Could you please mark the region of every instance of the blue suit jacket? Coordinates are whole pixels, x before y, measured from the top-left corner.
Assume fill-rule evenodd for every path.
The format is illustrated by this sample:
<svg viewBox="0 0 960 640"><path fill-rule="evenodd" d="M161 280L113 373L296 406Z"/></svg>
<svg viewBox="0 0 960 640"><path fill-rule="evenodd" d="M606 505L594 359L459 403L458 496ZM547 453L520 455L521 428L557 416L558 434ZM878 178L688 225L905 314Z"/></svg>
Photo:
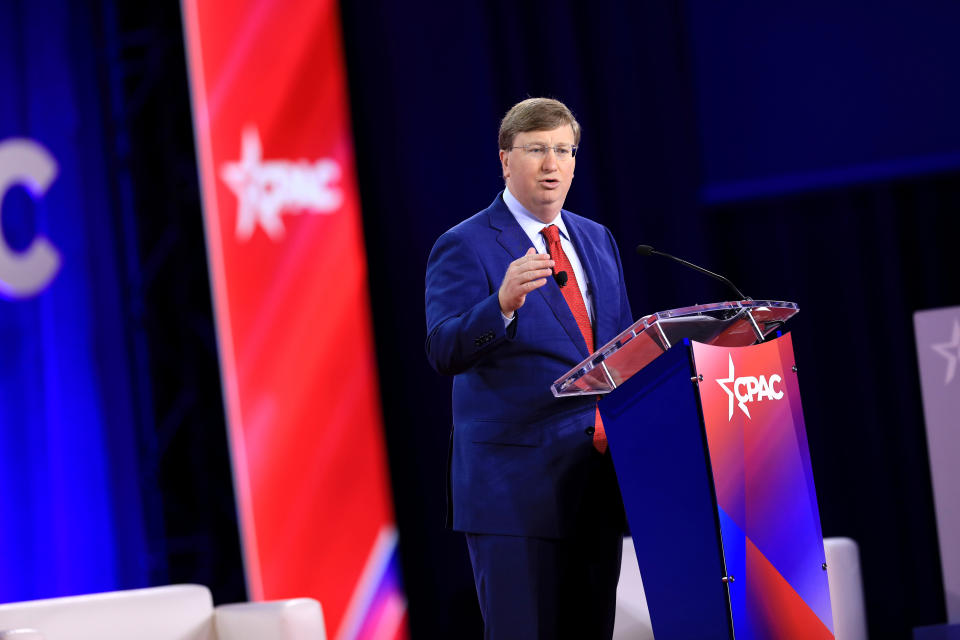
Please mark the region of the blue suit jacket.
<svg viewBox="0 0 960 640"><path fill-rule="evenodd" d="M439 373L453 375L453 423L449 483L452 492L453 528L466 532L564 538L598 527L623 527L623 513L609 455L602 456L594 449L587 428L594 425L595 397L555 399L549 388L553 381L589 355L585 341L559 288L553 280L529 294L511 326L505 329L499 306L498 290L510 262L524 255L532 245L499 194L490 206L441 235L430 253L426 276L427 356ZM599 348L632 323L618 250L609 229L565 210L561 213L591 285L594 308L594 345Z"/></svg>

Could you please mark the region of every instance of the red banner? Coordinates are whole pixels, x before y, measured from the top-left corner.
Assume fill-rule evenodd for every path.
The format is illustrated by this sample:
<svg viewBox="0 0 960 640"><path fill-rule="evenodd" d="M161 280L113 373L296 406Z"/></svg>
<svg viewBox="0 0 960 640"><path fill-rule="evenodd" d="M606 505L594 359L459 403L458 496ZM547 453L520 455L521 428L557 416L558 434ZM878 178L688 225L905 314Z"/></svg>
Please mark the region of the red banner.
<svg viewBox="0 0 960 640"><path fill-rule="evenodd" d="M311 596L321 601L332 638L391 638L405 633L405 603L399 585L394 527L383 444L364 254L337 6L333 0L266 1L184 0L183 7L211 276L248 588L253 600Z"/></svg>

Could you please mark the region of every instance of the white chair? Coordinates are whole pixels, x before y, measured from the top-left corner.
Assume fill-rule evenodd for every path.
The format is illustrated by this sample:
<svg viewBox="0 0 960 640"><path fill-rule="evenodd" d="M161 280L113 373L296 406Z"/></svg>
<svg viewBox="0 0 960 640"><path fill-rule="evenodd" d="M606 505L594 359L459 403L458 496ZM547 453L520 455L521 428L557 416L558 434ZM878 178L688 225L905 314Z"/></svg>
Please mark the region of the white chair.
<svg viewBox="0 0 960 640"><path fill-rule="evenodd" d="M827 571L830 591L835 635L836 640L867 640L866 615L858 546L853 539L844 537L824 538L825 557L828 567Z"/></svg>
<svg viewBox="0 0 960 640"><path fill-rule="evenodd" d="M642 581L637 561L636 551L631 537L624 537L621 570L617 591L617 599L613 640L654 640L650 615L648 610Z"/></svg>
<svg viewBox="0 0 960 640"><path fill-rule="evenodd" d="M835 635L835 640L867 640L866 621L858 547L855 541L849 538L825 538L824 545ZM632 538L624 538L622 566L618 588L614 640L654 640L649 614Z"/></svg>
<svg viewBox="0 0 960 640"><path fill-rule="evenodd" d="M238 603L214 608L209 590L202 585L171 585L165 586L13 603L0 605L0 640L180 640L326 640L321 604L315 600L304 598L262 603Z"/></svg>
<svg viewBox="0 0 960 640"><path fill-rule="evenodd" d="M0 640L44 640L43 635L38 631L34 629L12 629L14 630L0 631Z"/></svg>
<svg viewBox="0 0 960 640"><path fill-rule="evenodd" d="M299 598L289 600L266 602L227 604L216 607L214 614L216 631L218 640L246 640L269 639L296 640L324 640L325 636L323 618L319 603L315 600L307 598Z"/></svg>

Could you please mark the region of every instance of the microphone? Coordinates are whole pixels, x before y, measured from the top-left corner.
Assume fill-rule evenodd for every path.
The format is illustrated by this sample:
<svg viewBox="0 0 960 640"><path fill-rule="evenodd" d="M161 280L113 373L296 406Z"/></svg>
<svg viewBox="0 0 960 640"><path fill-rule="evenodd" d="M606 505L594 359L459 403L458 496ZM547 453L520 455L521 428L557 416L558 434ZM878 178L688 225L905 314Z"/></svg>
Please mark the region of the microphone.
<svg viewBox="0 0 960 640"><path fill-rule="evenodd" d="M721 281L731 288L738 295L740 300L753 300L744 295L730 280L723 276L708 270L682 259L663 252L657 251L652 246L640 244L636 249L637 254L643 256L656 255L668 258L697 271Z"/></svg>
<svg viewBox="0 0 960 640"><path fill-rule="evenodd" d="M560 288L563 288L567 283L568 279L568 275L566 271L560 271L554 274L554 278Z"/></svg>

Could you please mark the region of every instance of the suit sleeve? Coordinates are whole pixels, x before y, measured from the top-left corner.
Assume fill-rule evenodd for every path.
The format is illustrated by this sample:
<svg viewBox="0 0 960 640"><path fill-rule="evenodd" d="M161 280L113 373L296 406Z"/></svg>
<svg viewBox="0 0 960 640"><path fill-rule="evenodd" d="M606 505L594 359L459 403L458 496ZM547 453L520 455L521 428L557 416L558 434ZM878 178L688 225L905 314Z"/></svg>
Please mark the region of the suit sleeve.
<svg viewBox="0 0 960 640"><path fill-rule="evenodd" d="M447 232L437 241L429 257L426 274L425 305L427 326L426 353L431 366L441 374L454 375L467 370L502 343L516 330L516 320L505 328L499 305L498 292L503 275L488 273L473 248L453 232Z"/></svg>

